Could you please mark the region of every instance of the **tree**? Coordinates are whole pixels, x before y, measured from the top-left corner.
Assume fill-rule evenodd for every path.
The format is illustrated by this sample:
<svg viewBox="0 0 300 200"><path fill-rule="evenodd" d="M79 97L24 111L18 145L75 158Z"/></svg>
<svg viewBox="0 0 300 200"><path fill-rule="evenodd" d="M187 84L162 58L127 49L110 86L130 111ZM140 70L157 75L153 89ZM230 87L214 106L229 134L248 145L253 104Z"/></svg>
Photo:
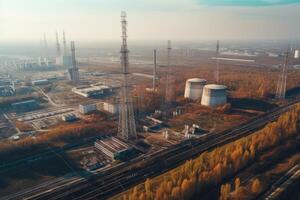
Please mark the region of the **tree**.
<svg viewBox="0 0 300 200"><path fill-rule="evenodd" d="M257 178L252 182L251 191L256 194L260 192L261 190L262 185L261 184L260 180Z"/></svg>
<svg viewBox="0 0 300 200"><path fill-rule="evenodd" d="M146 198L149 200L152 200L153 198L152 183L150 179L147 179L145 183Z"/></svg>
<svg viewBox="0 0 300 200"><path fill-rule="evenodd" d="M236 178L234 182L235 186L235 191L238 191L239 188L241 183L240 178Z"/></svg>

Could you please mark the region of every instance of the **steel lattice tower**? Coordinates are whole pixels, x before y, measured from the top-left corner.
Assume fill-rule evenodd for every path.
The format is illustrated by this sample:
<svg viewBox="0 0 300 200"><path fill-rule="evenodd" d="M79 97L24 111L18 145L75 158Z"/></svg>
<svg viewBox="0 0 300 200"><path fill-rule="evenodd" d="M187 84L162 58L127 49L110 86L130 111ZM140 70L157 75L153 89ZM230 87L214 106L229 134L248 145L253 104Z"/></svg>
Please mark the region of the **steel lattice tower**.
<svg viewBox="0 0 300 200"><path fill-rule="evenodd" d="M172 83L171 70L170 66L171 62L171 51L172 49L171 44L171 40L168 40L167 47L167 65L166 80L166 84L165 99L165 103L168 104L172 101L172 94L173 92L171 86L172 88L171 81Z"/></svg>
<svg viewBox="0 0 300 200"><path fill-rule="evenodd" d="M281 73L279 75L278 84L277 82L276 97L278 99L285 99L286 89L287 75L287 71L289 55L290 47L288 47L285 57L284 65L283 65Z"/></svg>
<svg viewBox="0 0 300 200"><path fill-rule="evenodd" d="M127 47L127 26L126 13L122 12L121 16L122 34L122 44L120 54L121 52L121 63L122 67L123 81L121 91L120 100L119 119L118 136L127 140L133 139L133 140L137 138L136 128L134 114L132 98L130 93L130 89L128 84L129 66L129 59L128 57L129 51Z"/></svg>
<svg viewBox="0 0 300 200"><path fill-rule="evenodd" d="M219 72L220 74L219 70L220 72L219 65L219 48L220 50L219 40L217 41L216 50L216 56L215 54L216 62L215 77L216 84L217 83L219 83Z"/></svg>
<svg viewBox="0 0 300 200"><path fill-rule="evenodd" d="M57 57L60 57L61 55L60 43L59 42L58 32L56 32L56 45Z"/></svg>
<svg viewBox="0 0 300 200"><path fill-rule="evenodd" d="M153 52L153 57L154 61L152 62L154 62L153 71L153 84L152 88L153 86L153 91L156 91L156 78L157 70L156 72L157 68L157 52L155 48Z"/></svg>
<svg viewBox="0 0 300 200"><path fill-rule="evenodd" d="M76 59L75 50L75 42L73 41L71 41L71 45L72 59L71 79L73 83L74 84L78 84L80 79L79 76L79 71L77 67Z"/></svg>

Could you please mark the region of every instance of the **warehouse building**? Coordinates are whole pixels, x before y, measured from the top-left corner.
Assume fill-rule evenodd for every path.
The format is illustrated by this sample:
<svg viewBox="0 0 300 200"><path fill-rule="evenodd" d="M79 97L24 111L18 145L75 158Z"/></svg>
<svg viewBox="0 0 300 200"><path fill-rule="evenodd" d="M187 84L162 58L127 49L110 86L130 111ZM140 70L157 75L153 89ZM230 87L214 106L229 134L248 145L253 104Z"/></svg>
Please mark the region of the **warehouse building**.
<svg viewBox="0 0 300 200"><path fill-rule="evenodd" d="M32 81L32 85L36 86L45 85L49 84L49 81L46 79L42 79L40 80L36 80Z"/></svg>
<svg viewBox="0 0 300 200"><path fill-rule="evenodd" d="M77 94L87 98L91 97L100 96L104 96L113 92L113 88L105 85L100 85L102 86L97 86L79 87L73 88L72 91Z"/></svg>
<svg viewBox="0 0 300 200"><path fill-rule="evenodd" d="M81 104L80 103L79 108L80 113L85 114L83 115L89 114L97 110L97 105L95 104Z"/></svg>
<svg viewBox="0 0 300 200"><path fill-rule="evenodd" d="M134 148L130 146L124 142L119 139L115 137L110 137L112 138L108 138L97 140L94 145L97 150L98 150L110 158L114 160L126 160L131 158L134 156L135 152Z"/></svg>
<svg viewBox="0 0 300 200"><path fill-rule="evenodd" d="M16 103L11 104L11 105L13 108L15 110L19 112L25 111L29 111L37 109L39 106L36 100L26 100L28 101L24 101Z"/></svg>

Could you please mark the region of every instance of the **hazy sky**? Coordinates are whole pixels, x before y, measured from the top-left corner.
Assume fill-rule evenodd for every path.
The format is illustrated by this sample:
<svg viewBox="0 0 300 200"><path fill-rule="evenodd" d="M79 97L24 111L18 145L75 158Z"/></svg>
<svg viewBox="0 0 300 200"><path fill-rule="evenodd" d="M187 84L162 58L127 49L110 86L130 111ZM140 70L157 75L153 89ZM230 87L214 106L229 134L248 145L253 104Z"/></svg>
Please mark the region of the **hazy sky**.
<svg viewBox="0 0 300 200"><path fill-rule="evenodd" d="M300 0L0 0L0 41L39 41L41 36L46 33L48 40L53 40L57 29L60 33L63 29L67 32L68 39L81 40L118 40L121 34L120 27L120 12L123 10L127 11L129 23L129 39L134 40L195 40L218 39L236 39L287 38L300 38Z"/></svg>

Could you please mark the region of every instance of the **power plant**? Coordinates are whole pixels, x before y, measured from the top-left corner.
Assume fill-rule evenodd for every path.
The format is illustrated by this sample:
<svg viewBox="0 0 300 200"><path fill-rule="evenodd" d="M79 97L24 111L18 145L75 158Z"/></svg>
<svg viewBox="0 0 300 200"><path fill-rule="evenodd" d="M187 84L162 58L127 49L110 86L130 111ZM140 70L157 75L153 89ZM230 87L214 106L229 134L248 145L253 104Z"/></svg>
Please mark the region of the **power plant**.
<svg viewBox="0 0 300 200"><path fill-rule="evenodd" d="M121 62L123 73L123 78L120 99L119 119L118 136L126 140L133 140L137 139L136 127L135 122L132 99L129 86L128 84L129 66L129 61L128 57L129 51L127 45L127 26L126 13L122 12L121 16L122 34L122 44L120 54L121 52Z"/></svg>
<svg viewBox="0 0 300 200"><path fill-rule="evenodd" d="M203 93L202 97L201 104L205 106L210 106L212 107L225 104L227 103L227 87L223 85L209 84L205 86L204 85Z"/></svg>
<svg viewBox="0 0 300 200"><path fill-rule="evenodd" d="M191 78L193 79L188 79L186 82L184 97L193 100L197 100L201 98L202 96L203 91L203 87L206 85L207 81L205 79L195 78Z"/></svg>

